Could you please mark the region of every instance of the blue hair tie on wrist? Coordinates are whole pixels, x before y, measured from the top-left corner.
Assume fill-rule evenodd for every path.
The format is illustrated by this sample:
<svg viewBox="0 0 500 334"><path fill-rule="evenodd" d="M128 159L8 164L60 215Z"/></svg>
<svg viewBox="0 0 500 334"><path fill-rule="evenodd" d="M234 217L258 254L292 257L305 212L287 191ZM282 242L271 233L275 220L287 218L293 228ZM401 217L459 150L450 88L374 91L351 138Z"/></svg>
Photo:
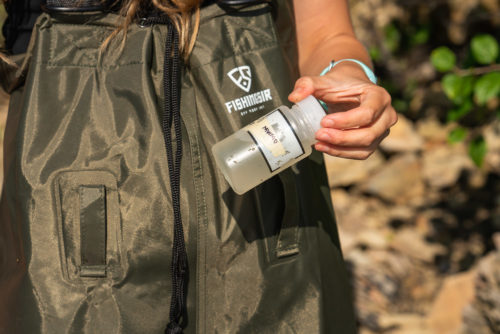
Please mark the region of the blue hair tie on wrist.
<svg viewBox="0 0 500 334"><path fill-rule="evenodd" d="M368 78L372 83L377 84L377 78L371 68L362 62L356 59L340 59L342 60L334 61L332 60L328 66L320 73L320 76L324 75L328 72L334 67L338 64L342 62L347 61L353 62L357 64L361 67Z"/></svg>
<svg viewBox="0 0 500 334"><path fill-rule="evenodd" d="M342 62L347 61L353 62L357 64L361 67L368 78L372 83L377 84L377 78L371 68L362 62L356 59L343 59L336 61L332 60L329 64L320 74L320 77L324 75L328 72L334 67L338 64ZM319 101L325 110L327 110L327 105L323 101Z"/></svg>

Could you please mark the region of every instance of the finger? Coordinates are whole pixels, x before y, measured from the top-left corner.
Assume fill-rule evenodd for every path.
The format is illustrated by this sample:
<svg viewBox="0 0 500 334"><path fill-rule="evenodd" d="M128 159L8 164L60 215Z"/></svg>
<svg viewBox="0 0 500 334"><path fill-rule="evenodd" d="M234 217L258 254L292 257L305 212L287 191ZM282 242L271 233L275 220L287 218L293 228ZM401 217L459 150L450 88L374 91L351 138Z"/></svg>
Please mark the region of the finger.
<svg viewBox="0 0 500 334"><path fill-rule="evenodd" d="M323 142L319 142L315 144L315 149L326 154L337 157L361 160L367 159L376 149L382 140L389 135L390 131L388 129L378 140L368 147L346 147L334 145L327 143Z"/></svg>
<svg viewBox="0 0 500 334"><path fill-rule="evenodd" d="M332 145L324 143L315 143L315 149L331 156L342 158L352 159L359 160L364 160L368 158L375 150L370 150L366 148L351 148L347 149L344 147L339 147Z"/></svg>
<svg viewBox="0 0 500 334"><path fill-rule="evenodd" d="M290 93L288 98L291 102L295 103L303 99L309 95L313 95L326 103L332 103L343 100L357 100L359 96L363 91L364 87L368 85L366 83L352 82L344 83L334 82L330 79L326 77L310 76L305 76L298 79L295 84L294 90Z"/></svg>
<svg viewBox="0 0 500 334"><path fill-rule="evenodd" d="M315 96L318 98L323 100L327 103L331 102L335 103L338 101L358 101L359 103L359 98L367 88L367 86L371 86L371 84L363 83L356 83L352 84L344 84L324 87L320 88L315 91Z"/></svg>
<svg viewBox="0 0 500 334"><path fill-rule="evenodd" d="M359 98L353 97L351 98L344 98L340 99L334 103L327 103L328 113L344 112L347 111L357 108L359 105Z"/></svg>
<svg viewBox="0 0 500 334"><path fill-rule="evenodd" d="M382 114L379 119L368 127L364 127L344 130L333 128L324 127L317 131L316 136L317 140L338 146L349 147L368 147L378 140L384 133L384 132L394 124L394 120L392 114L393 110L390 107L387 112Z"/></svg>
<svg viewBox="0 0 500 334"><path fill-rule="evenodd" d="M323 120L322 126L329 127L333 127L339 129L347 129L368 126L377 120L385 109L387 109L390 104L390 95L382 88L374 85L361 94L359 106L348 111L335 113L327 115Z"/></svg>
<svg viewBox="0 0 500 334"><path fill-rule="evenodd" d="M325 83L323 78L319 77L304 76L298 79L295 84L294 90L290 93L288 97L289 101L294 103L298 102L302 100L306 97L313 94L319 87L326 87Z"/></svg>

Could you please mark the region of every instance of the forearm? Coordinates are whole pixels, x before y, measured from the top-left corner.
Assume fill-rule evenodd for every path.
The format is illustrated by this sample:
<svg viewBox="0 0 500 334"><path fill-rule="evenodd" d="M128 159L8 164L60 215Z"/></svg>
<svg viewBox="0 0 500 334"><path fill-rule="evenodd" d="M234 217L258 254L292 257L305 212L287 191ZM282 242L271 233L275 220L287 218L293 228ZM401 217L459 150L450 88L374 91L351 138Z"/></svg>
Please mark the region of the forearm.
<svg viewBox="0 0 500 334"><path fill-rule="evenodd" d="M356 59L361 61L371 67L372 67L370 58L364 47L355 38L348 36L339 36L334 38L330 39L310 50L308 55L303 55L303 57L299 59L299 69L301 75L317 75L333 60L337 61L341 59ZM367 79L367 78L360 66L352 62L342 62L336 66L336 70L343 70L350 71L352 75L361 79Z"/></svg>
<svg viewBox="0 0 500 334"><path fill-rule="evenodd" d="M328 108L328 115L321 120L321 129L316 132L317 143L314 145L317 150L333 156L355 159L365 159L374 152L381 140L389 134L389 129L397 120L397 115L391 104L391 98L385 89L372 83L359 65L354 62L345 61L338 64L324 76L318 76L331 60L356 59L371 67L369 56L365 49L355 36L350 19L347 0L294 0L298 51L299 55L299 67L302 77L296 81L294 89L289 96L289 100L294 103L312 95L326 104Z"/></svg>
<svg viewBox="0 0 500 334"><path fill-rule="evenodd" d="M362 44L356 39L349 16L349 13L346 0L298 0L294 1L297 32L297 38L299 57L299 67L301 75L317 75L329 64L331 60L337 60L351 58L359 60L371 67L371 62L368 53ZM345 62L338 65L338 69L342 69L352 71L352 74L361 78L367 79L360 67L353 63Z"/></svg>

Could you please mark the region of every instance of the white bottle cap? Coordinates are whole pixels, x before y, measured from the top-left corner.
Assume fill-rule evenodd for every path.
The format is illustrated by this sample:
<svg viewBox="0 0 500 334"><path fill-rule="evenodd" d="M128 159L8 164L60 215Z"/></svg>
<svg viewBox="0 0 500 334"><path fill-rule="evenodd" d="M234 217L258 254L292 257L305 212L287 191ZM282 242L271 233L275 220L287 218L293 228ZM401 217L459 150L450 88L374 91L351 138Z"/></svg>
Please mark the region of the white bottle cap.
<svg viewBox="0 0 500 334"><path fill-rule="evenodd" d="M308 121L314 131L314 132L318 131L321 127L320 123L324 116L327 116L325 111L317 99L311 95L296 103L296 104L302 110L305 117Z"/></svg>

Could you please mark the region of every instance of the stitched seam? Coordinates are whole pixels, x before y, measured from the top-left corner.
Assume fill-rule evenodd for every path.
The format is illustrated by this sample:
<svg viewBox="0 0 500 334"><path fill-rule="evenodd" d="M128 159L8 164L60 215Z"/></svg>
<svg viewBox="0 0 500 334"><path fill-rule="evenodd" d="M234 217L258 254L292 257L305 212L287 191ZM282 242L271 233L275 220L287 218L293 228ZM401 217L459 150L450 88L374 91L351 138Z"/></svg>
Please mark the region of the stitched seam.
<svg viewBox="0 0 500 334"><path fill-rule="evenodd" d="M258 49L252 49L251 51L241 52L236 52L230 55L223 57L216 58L210 61L196 66L192 66L191 69L194 70L210 64L221 62L225 61L225 60L244 55L250 55L255 53L260 52L266 49L276 48L280 48L278 44L267 44Z"/></svg>
<svg viewBox="0 0 500 334"><path fill-rule="evenodd" d="M206 235L206 223L204 215L206 216L206 206L205 193L205 189L203 181L203 176L201 156L200 151L198 146L198 154L197 154L199 161L200 174L199 182L201 189L201 193L200 195L203 207L203 209L199 211L199 218L201 222L202 220L204 237L205 239ZM203 261L204 265L202 269L203 271L203 279L205 279L205 274L206 256L207 252L206 245L206 240L203 241L204 246ZM207 298L205 297L204 298L203 322L205 325L206 321ZM197 143L198 143L198 139L196 133L193 134ZM203 292L205 296L206 296L206 284L203 285L205 289ZM197 195L198 198L198 192Z"/></svg>
<svg viewBox="0 0 500 334"><path fill-rule="evenodd" d="M102 222L104 226L100 227L102 228L103 236L100 240L100 249L101 261L106 267L106 251L105 247L107 227L107 223L105 207L105 203L106 197L105 192L105 188L106 187L102 186L98 188L100 193L101 198L100 203L100 209L99 207L101 222Z"/></svg>
<svg viewBox="0 0 500 334"><path fill-rule="evenodd" d="M274 29L272 29L273 33L271 38L270 36L263 34L259 33L255 34L255 30L248 29L248 25L246 25L242 23L240 23L240 20L234 20L234 22L229 23L233 26L236 26L242 27L244 30L251 31L253 36L254 34L260 38L266 39L269 42L277 42L276 36L274 33ZM267 26L274 26L274 24L273 24L268 21L266 22Z"/></svg>
<svg viewBox="0 0 500 334"><path fill-rule="evenodd" d="M80 219L80 223L81 237L80 235L81 242L80 249L81 265L83 266L86 259L85 256L87 250L86 235L86 229L85 216L82 209L82 199L83 195L82 188L81 186L79 189L79 199Z"/></svg>
<svg viewBox="0 0 500 334"><path fill-rule="evenodd" d="M114 27L110 25L105 25L101 23L100 24L96 24L90 23L91 24L85 23L71 23L57 22L52 23L52 27L62 26L71 27L82 27L82 26L91 28L92 29L96 28L99 30L106 30L110 31L114 30Z"/></svg>
<svg viewBox="0 0 500 334"><path fill-rule="evenodd" d="M196 156L198 159L200 172L200 177L197 183L198 183L201 188L201 192L195 191L196 195L197 203L201 198L202 205L202 209L197 205L197 220L198 224L197 249L199 246L200 236L203 232L205 238L206 236L206 223L203 214L207 215L206 214L206 209L205 190L203 180L202 164L198 137L196 131L192 135L197 146L196 155L192 145L190 145L190 149L192 157ZM201 268L197 268L199 275L197 275L197 290L200 294L200 281L205 279L205 265ZM203 313L198 309L197 315L200 316L199 312L204 314L202 314L203 319L202 323L206 325L206 319L207 299L205 296L203 299ZM206 264L206 256L207 252L206 247L206 239L203 243L204 248L203 253L203 263ZM190 124L195 124L194 119L189 116L186 117L190 119ZM203 295L206 296L206 283L204 287ZM192 171L194 176L195 172L194 165L193 163ZM202 222L202 228L201 230L199 222ZM198 248L196 253L198 258ZM195 94L193 90L193 94L196 99ZM196 188L196 181L195 183L195 190ZM203 278L199 279L201 275Z"/></svg>
<svg viewBox="0 0 500 334"><path fill-rule="evenodd" d="M144 65L144 62L133 62L121 64L113 65L101 65L97 66L97 62L95 65L73 64L61 64L56 62L46 61L42 61L33 63L38 64L49 66L56 67L67 67L94 68L111 69L115 69L124 66Z"/></svg>
<svg viewBox="0 0 500 334"><path fill-rule="evenodd" d="M289 246L277 248L277 251L284 252L292 250L294 250L300 245L297 243L296 243L289 245Z"/></svg>

